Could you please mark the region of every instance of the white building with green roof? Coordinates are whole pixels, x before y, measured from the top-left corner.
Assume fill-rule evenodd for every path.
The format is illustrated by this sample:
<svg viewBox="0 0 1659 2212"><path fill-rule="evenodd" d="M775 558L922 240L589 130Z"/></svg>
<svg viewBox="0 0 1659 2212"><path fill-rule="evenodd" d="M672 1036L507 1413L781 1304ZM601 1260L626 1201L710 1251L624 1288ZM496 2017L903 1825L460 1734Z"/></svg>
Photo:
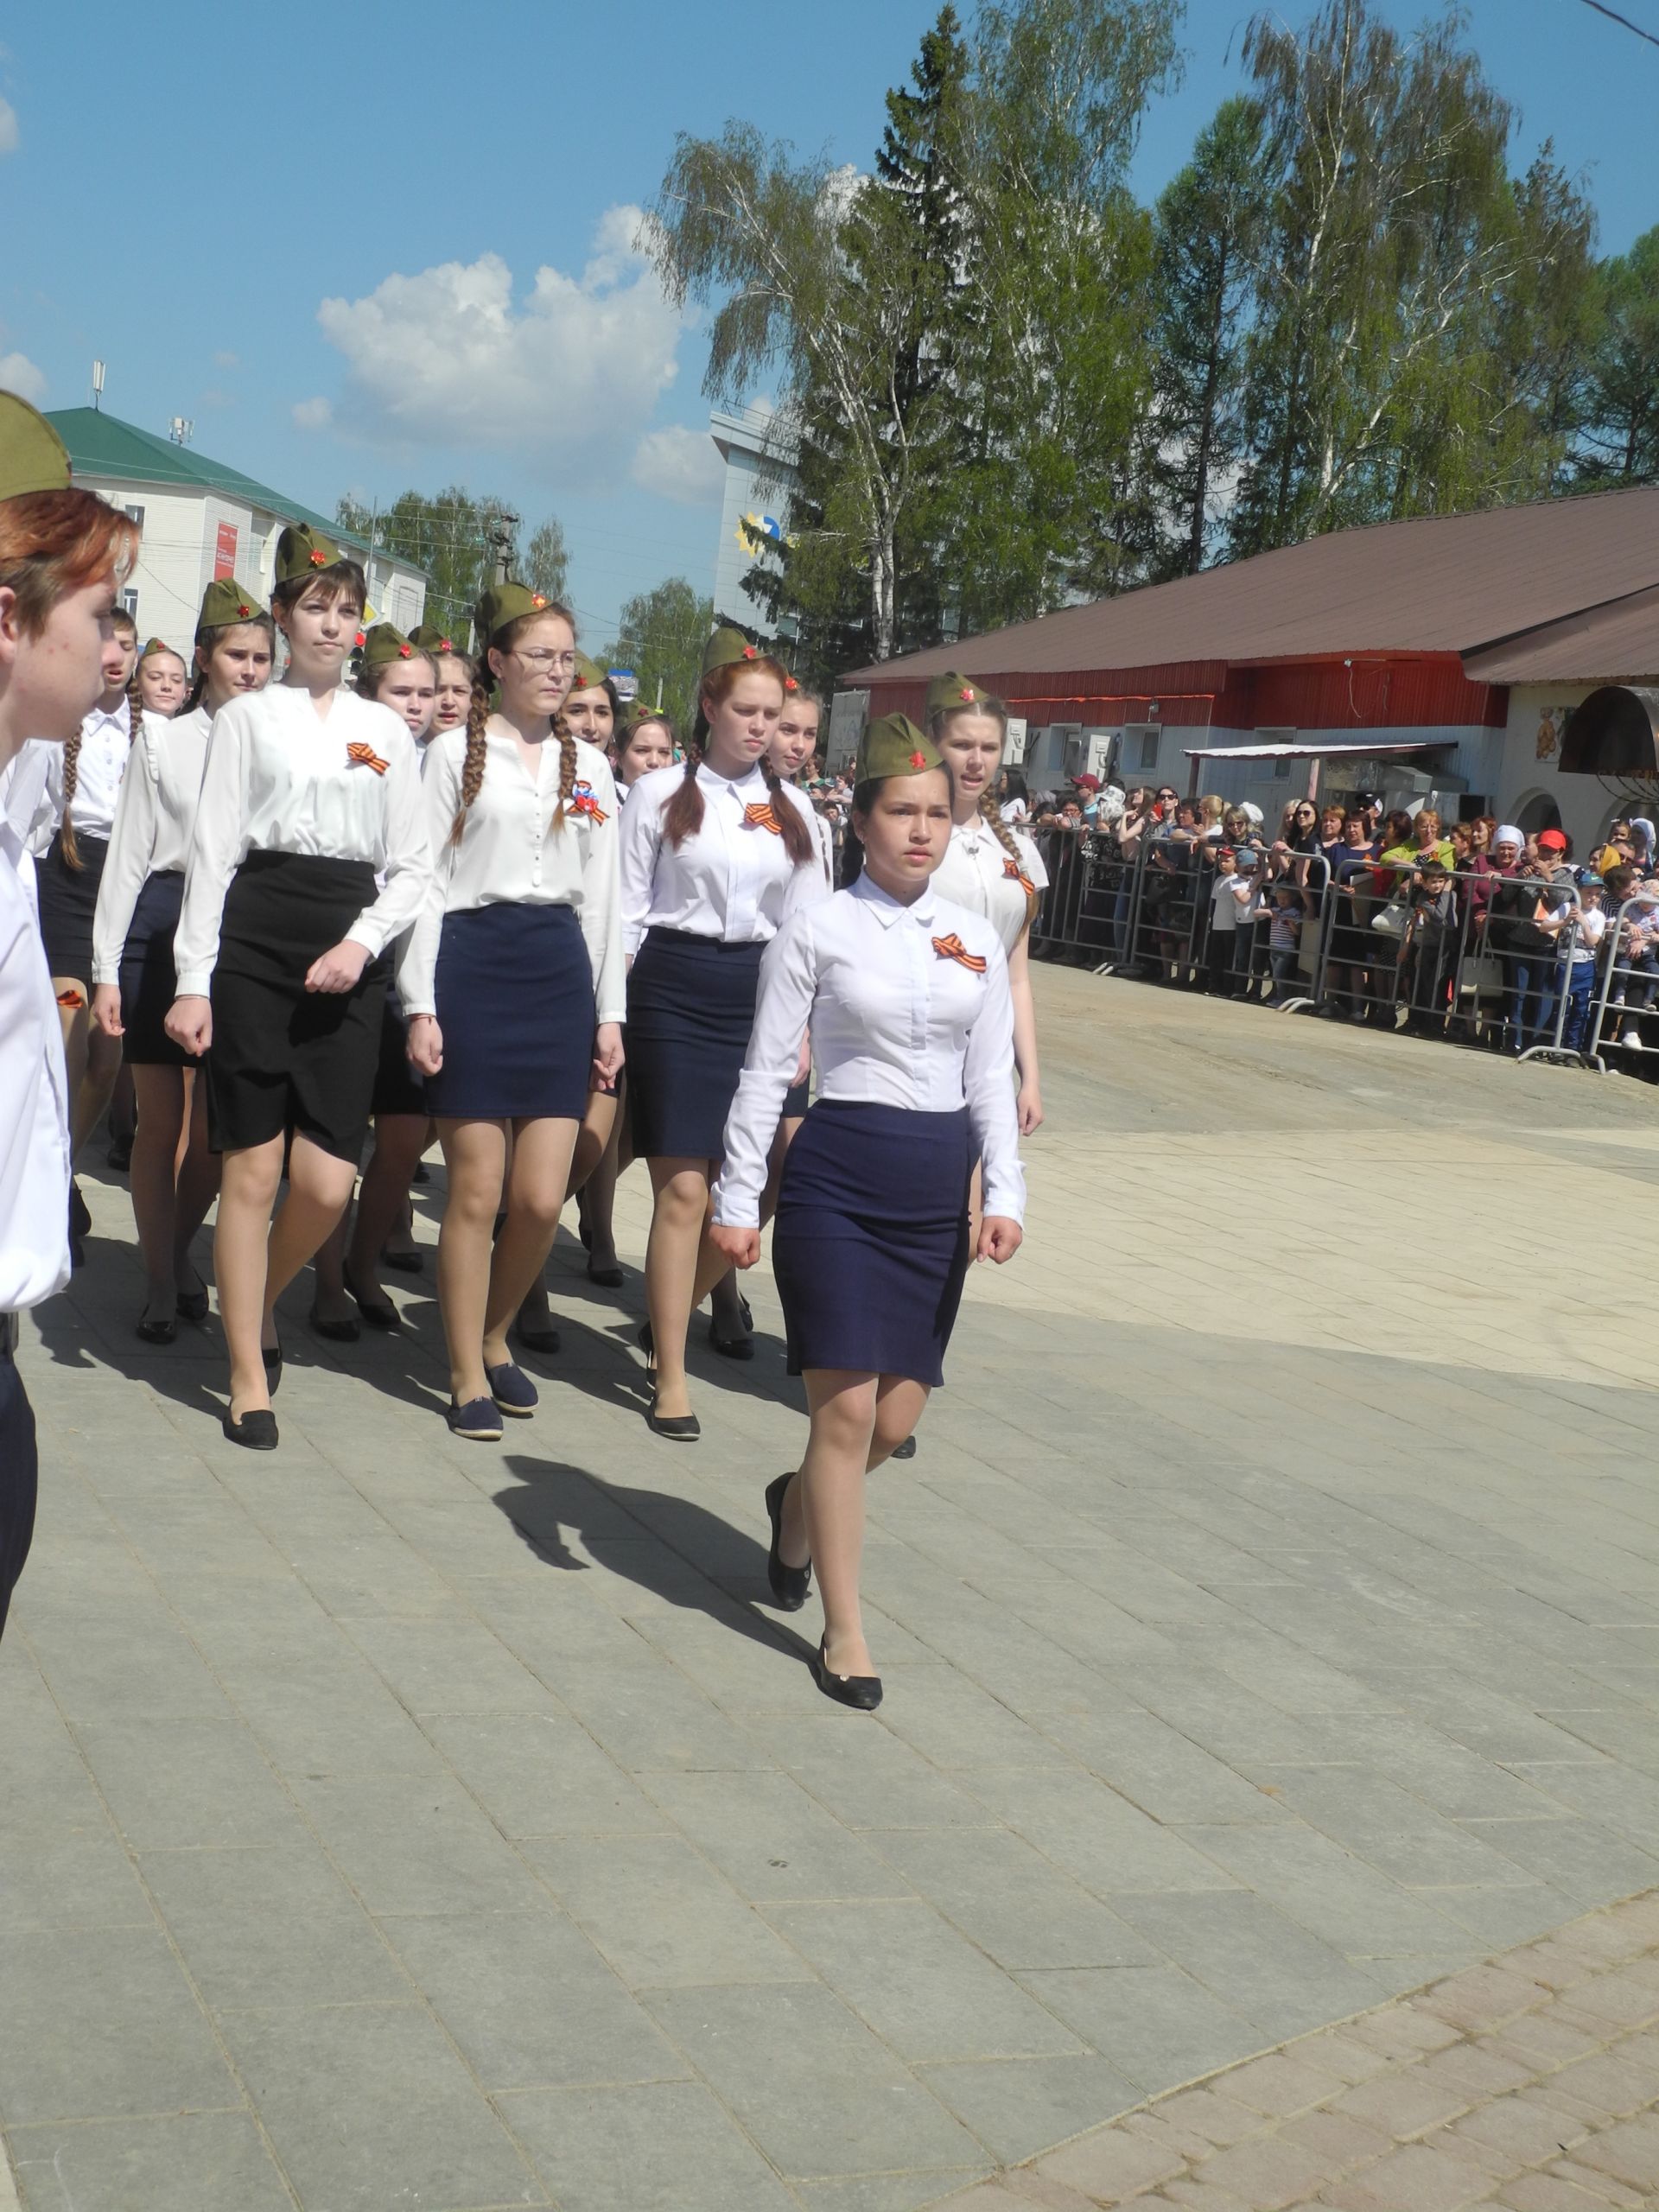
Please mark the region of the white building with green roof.
<svg viewBox="0 0 1659 2212"><path fill-rule="evenodd" d="M409 631L423 618L429 577L411 562L377 548L303 504L197 452L89 407L54 411L48 417L68 449L74 481L130 514L143 526L139 559L124 595L143 637L157 635L188 658L202 594L216 575L232 575L269 601L276 541L285 523L308 523L323 530L366 568L373 613Z"/></svg>

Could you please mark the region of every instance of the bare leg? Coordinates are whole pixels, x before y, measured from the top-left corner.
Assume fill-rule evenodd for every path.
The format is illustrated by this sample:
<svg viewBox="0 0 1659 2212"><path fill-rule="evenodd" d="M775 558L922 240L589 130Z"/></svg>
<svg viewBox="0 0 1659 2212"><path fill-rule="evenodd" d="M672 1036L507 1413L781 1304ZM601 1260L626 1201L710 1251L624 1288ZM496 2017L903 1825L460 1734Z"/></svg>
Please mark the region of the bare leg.
<svg viewBox="0 0 1659 2212"><path fill-rule="evenodd" d="M296 1135L289 1152L288 1192L272 1224L268 1251L263 1344L274 1350L277 1341L273 1316L276 1301L303 1266L313 1258L342 1215L350 1198L355 1178L355 1164L328 1153L304 1135Z"/></svg>
<svg viewBox="0 0 1659 2212"><path fill-rule="evenodd" d="M270 1401L261 1351L265 1300L267 1252L271 1212L282 1173L283 1141L280 1135L259 1146L232 1151L222 1155L222 1183L215 1237L215 1268L221 1316L230 1357L231 1412L238 1420L250 1410L269 1409Z"/></svg>
<svg viewBox="0 0 1659 2212"><path fill-rule="evenodd" d="M590 1090L582 1120L577 1124L571 1159L567 1198L582 1193L608 1151L617 1122L617 1099L613 1093ZM543 1268L538 1268L524 1299L517 1318L519 1326L535 1336L554 1327ZM601 1266L614 1265L613 1245L607 1257L601 1255ZM608 1212L606 1230L609 1234Z"/></svg>
<svg viewBox="0 0 1659 2212"><path fill-rule="evenodd" d="M441 1225L437 1268L438 1293L449 1357L452 1395L459 1405L488 1394L482 1351L490 1281L493 1228L502 1195L507 1154L507 1127L496 1121L443 1119L437 1125L448 1174L448 1198Z"/></svg>
<svg viewBox="0 0 1659 2212"><path fill-rule="evenodd" d="M130 1166L130 1190L148 1288L143 1319L152 1325L172 1324L176 1305L177 1207L175 1163L185 1108L183 1074L177 1067L146 1065L132 1071L139 1116Z"/></svg>
<svg viewBox="0 0 1659 2212"><path fill-rule="evenodd" d="M917 1427L931 1391L927 1386L906 1377L884 1376L878 1379L873 1432L867 1459L867 1473L881 1465ZM785 1492L781 1521L780 1555L785 1565L798 1568L809 1564L811 1554L806 1527L804 1484L798 1473Z"/></svg>
<svg viewBox="0 0 1659 2212"><path fill-rule="evenodd" d="M514 1122L512 1154L506 1170L505 1218L492 1258L483 1344L484 1363L489 1367L508 1361L507 1331L541 1274L566 1200L579 1123L572 1118L536 1117Z"/></svg>
<svg viewBox="0 0 1659 2212"><path fill-rule="evenodd" d="M875 1672L862 1628L859 1587L865 1519L865 1477L875 1427L878 1378L873 1373L810 1369L804 1376L810 1417L810 1431L801 1473L805 1530L823 1610L825 1660L834 1674L869 1676Z"/></svg>
<svg viewBox="0 0 1659 2212"><path fill-rule="evenodd" d="M684 1361L686 1337L692 1308L728 1265L704 1236L711 1176L709 1160L682 1158L652 1159L648 1163L654 1192L654 1205L645 1261L645 1285L657 1374L657 1412L668 1419L691 1413ZM699 1287L699 1272L707 1276Z"/></svg>

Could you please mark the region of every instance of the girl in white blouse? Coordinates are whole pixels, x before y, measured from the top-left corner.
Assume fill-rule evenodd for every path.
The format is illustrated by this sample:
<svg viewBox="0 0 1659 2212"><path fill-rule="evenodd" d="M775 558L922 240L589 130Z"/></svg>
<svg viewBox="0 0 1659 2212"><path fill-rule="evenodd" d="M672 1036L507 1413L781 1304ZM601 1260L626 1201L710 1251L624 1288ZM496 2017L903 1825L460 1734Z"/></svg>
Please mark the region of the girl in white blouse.
<svg viewBox="0 0 1659 2212"><path fill-rule="evenodd" d="M170 721L181 711L190 682L184 658L168 647L162 639L153 637L148 640L139 658L137 671L137 687L143 713Z"/></svg>
<svg viewBox="0 0 1659 2212"><path fill-rule="evenodd" d="M625 978L618 899L617 798L606 758L566 729L561 711L575 670L575 631L567 609L510 582L484 594L474 621L482 649L467 728L433 739L424 770L424 799L437 876L398 969L413 1066L424 1075L449 1174L439 1251L439 1295L450 1357L450 1428L472 1441L499 1439L502 1417L532 1414L538 1394L507 1352L507 1332L545 1261L565 1201L574 1148L590 1088L612 1086L621 1063ZM502 1205L505 1220L492 1247L492 1229Z"/></svg>
<svg viewBox="0 0 1659 2212"><path fill-rule="evenodd" d="M223 1160L214 1262L232 1371L226 1436L253 1449L274 1449L278 1438L270 1402L283 1367L273 1312L277 1297L323 1242L349 1199L366 1129L379 1044L385 972L378 957L423 906L432 874L413 740L392 711L340 687L366 597L363 569L308 526L289 526L278 539L272 610L290 657L283 682L224 706L214 721L192 841L175 950L180 995L166 1021L168 1033L194 1055L207 1052L210 1141ZM289 1135L288 1196L271 1221Z"/></svg>
<svg viewBox="0 0 1659 2212"><path fill-rule="evenodd" d="M941 1372L969 1256L969 1188L976 1151L982 1160L986 1205L973 1256L1004 1262L1020 1247L1025 1195L1013 1096L1013 1019L1006 961L995 932L983 918L938 897L933 887L951 823L950 778L932 742L900 715L872 724L861 744L853 819L863 863L852 886L788 923L767 950L753 1039L726 1133L723 1168L715 1194L713 1240L740 1268L755 1264L770 1147L803 1024L810 1023L820 1091L785 1159L772 1255L785 1319L791 1370L804 1375L811 1425L802 1469L768 1487L770 1584L786 1611L804 1603L810 1568L817 1570L826 1623L814 1670L826 1695L870 1710L882 1694L861 1628L858 1586L866 1475L911 1433Z"/></svg>
<svg viewBox="0 0 1659 2212"><path fill-rule="evenodd" d="M147 1282L146 1303L135 1326L148 1344L169 1344L175 1337L175 1319L204 1320L208 1311L205 1288L190 1260L190 1248L219 1185L219 1163L208 1144L206 1083L200 1076L188 1079L190 1137L181 1163L190 1057L165 1032L166 1017L177 994L173 949L212 722L219 708L268 682L274 652L273 623L258 600L232 578L216 580L205 593L196 632L200 702L186 713L165 719L146 713L135 739L130 772L124 779L97 903L93 938L93 1017L103 1034L120 1040L124 1063L132 1070L138 1116L130 1166L131 1199Z"/></svg>
<svg viewBox="0 0 1659 2212"><path fill-rule="evenodd" d="M1028 1135L1042 1124L1034 1007L1028 963L1028 935L1049 878L1031 836L1003 818L994 795L1007 734L1007 709L969 678L950 672L936 679L927 692L928 728L952 774L952 833L935 887L940 894L986 916L995 927L1007 960L1014 1017L1014 1058L1019 1077L1018 1112L1021 1135Z"/></svg>
<svg viewBox="0 0 1659 2212"><path fill-rule="evenodd" d="M648 1162L655 1200L645 1270L649 1321L643 1338L656 1376L647 1422L658 1436L693 1441L701 1433L690 1404L683 1361L690 1313L727 1270L728 1262L706 1237L709 1192L721 1155L725 1123L752 1030L761 953L781 924L800 906L828 897L809 809L798 794L782 785L767 756L785 698L786 671L730 628L718 630L704 651L697 725L683 766L647 774L634 789L624 823L622 863L623 942L632 959L627 999L633 1149Z"/></svg>

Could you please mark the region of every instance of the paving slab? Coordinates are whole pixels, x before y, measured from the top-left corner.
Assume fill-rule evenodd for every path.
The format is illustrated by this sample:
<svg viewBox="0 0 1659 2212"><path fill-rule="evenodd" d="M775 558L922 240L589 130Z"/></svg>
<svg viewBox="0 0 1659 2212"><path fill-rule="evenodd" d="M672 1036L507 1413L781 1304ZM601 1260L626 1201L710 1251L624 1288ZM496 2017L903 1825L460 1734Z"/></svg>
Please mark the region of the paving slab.
<svg viewBox="0 0 1659 2212"><path fill-rule="evenodd" d="M1019 2165L1118 2116L1155 2202L1230 2206L1294 2187L1370 2121L1318 2102L1165 2171L1192 2084L1344 2021L1343 2088L1403 2069L1512 2107L1460 2135L1465 2107L1390 2141L1382 2180L1336 2172L1331 2190L1416 2191L1631 2190L1648 2145L1646 1987L1605 1909L1659 1884L1659 1532L1646 1246L1628 1188L1659 1175L1646 1079L1598 1083L1046 968L1037 976L1050 1122L1030 1144L1030 1240L1012 1268L973 1271L950 1366L911 1461L872 1479L866 1586L887 1700L873 1719L828 1707L805 1667L814 1630L767 1604L762 1486L798 1455L804 1427L767 1273L752 1277L758 1357L740 1370L692 1341L702 1446L663 1447L640 1421L644 1178L620 1185L621 1294L594 1291L568 1238L551 1266L565 1351L538 1366L543 1411L487 1451L448 1437L432 1270L442 1169L416 1196L424 1274L394 1281L399 1337L334 1348L306 1331L307 1282L287 1301L282 1452L255 1465L219 1435L215 1325L159 1354L130 1339L138 1278L125 1186L91 1160L92 1264L28 1325L22 1355L44 1440L40 1530L0 1662L0 2122L27 2203L366 2205L375 2202L906 2212L973 2188L982 2202L1077 2203L1084 2171ZM1467 1214L1511 1224L1502 1266L1433 1273L1402 1299L1306 1229L1360 1190L1421 1188L1426 1172ZM1408 1993L1571 1926L1561 1955L1600 1973L1484 2031L1414 2008ZM1568 2174L1495 2168L1536 2137L1541 2109L1583 2124ZM1220 1268L1191 1224L1244 1218L1249 1261ZM1566 1313L1539 1287L1564 1273L1597 1293Z"/></svg>

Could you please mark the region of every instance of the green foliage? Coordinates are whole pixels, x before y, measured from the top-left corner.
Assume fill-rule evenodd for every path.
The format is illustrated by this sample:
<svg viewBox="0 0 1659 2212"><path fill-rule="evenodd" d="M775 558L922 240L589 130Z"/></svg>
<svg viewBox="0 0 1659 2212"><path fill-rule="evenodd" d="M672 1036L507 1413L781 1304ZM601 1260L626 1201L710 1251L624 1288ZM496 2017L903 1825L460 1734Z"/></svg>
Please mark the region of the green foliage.
<svg viewBox="0 0 1659 2212"><path fill-rule="evenodd" d="M1583 417L1578 470L1579 480L1599 488L1659 480L1659 227L1643 233L1626 255L1605 259L1596 272L1590 315L1592 334L1582 400Z"/></svg>
<svg viewBox="0 0 1659 2212"><path fill-rule="evenodd" d="M675 576L628 600L620 612L619 637L607 645L602 657L609 666L632 667L637 676L639 696L654 706L659 702L672 718L677 733L688 734L695 709L702 655L715 619L711 598L700 597L686 580Z"/></svg>
<svg viewBox="0 0 1659 2212"><path fill-rule="evenodd" d="M521 579L532 589L559 603L569 601L569 556L563 526L555 517L548 518L532 534L524 555Z"/></svg>
<svg viewBox="0 0 1659 2212"><path fill-rule="evenodd" d="M552 597L563 597L568 564L561 525L550 518L531 538L528 575L521 564L518 519L502 499L493 495L475 496L463 486L454 484L429 496L410 489L385 509L372 508L346 495L336 503L336 521L376 544L427 569L433 579L427 594L428 618L465 633L480 589L495 576L498 555L505 550L510 575L521 576Z"/></svg>

